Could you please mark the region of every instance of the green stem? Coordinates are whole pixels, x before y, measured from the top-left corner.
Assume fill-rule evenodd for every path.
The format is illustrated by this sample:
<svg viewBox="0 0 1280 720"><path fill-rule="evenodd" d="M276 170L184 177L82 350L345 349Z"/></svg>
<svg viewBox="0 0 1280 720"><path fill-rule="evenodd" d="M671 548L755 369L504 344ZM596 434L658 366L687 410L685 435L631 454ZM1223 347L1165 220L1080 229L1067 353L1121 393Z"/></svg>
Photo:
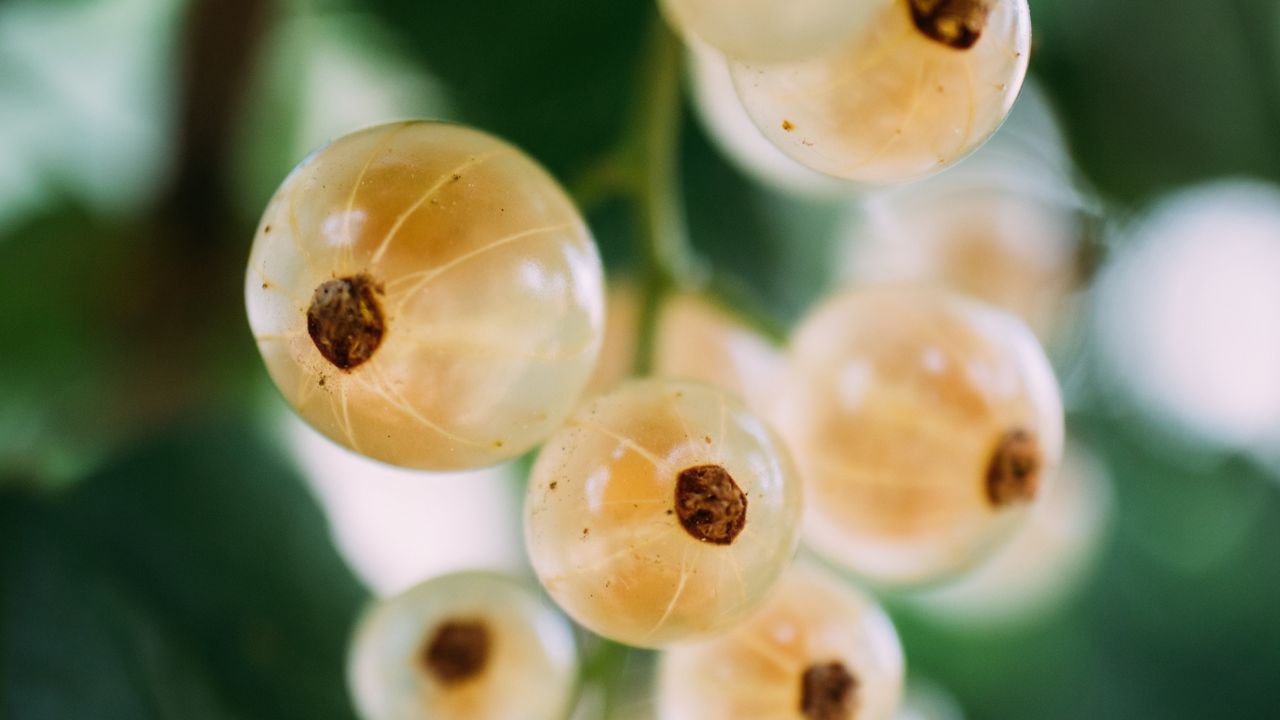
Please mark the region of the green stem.
<svg viewBox="0 0 1280 720"><path fill-rule="evenodd" d="M637 250L640 273L641 308L636 363L636 374L645 375L651 370L657 319L663 298L672 290L693 284L696 266L689 244L680 192L679 159L682 114L680 86L683 52L680 42L656 15L651 29L632 115L636 120L628 132L620 153L624 168L631 180L630 187L640 227Z"/></svg>

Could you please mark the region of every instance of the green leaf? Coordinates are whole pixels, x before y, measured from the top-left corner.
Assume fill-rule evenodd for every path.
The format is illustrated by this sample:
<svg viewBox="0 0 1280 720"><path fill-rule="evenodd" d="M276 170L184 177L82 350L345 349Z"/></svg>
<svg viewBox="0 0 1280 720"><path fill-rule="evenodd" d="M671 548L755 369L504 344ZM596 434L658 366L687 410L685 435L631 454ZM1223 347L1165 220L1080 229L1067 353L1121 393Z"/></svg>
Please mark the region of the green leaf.
<svg viewBox="0 0 1280 720"><path fill-rule="evenodd" d="M1036 42L1032 63L1061 111L1077 160L1099 189L1118 199L1134 202L1166 189L1220 175L1248 174L1280 179L1280 70L1274 0L1231 0L1172 4L1164 0L1039 0L1031 3Z"/></svg>
<svg viewBox="0 0 1280 720"><path fill-rule="evenodd" d="M376 0L369 4L404 34L405 46L415 48L431 72L445 83L463 121L495 133L517 144L566 181L613 147L626 120L639 63L639 53L648 17L656 11L652 0L610 0L606 2L582 2L578 0L481 0L443 3Z"/></svg>
<svg viewBox="0 0 1280 720"><path fill-rule="evenodd" d="M14 717L71 720L78 718L350 718L344 678L347 638L364 595L333 549L322 515L296 475L254 431L229 423L184 426L141 446L63 494L38 497L0 496L4 525L0 549L5 591L0 637L3 664L0 693Z"/></svg>
<svg viewBox="0 0 1280 720"><path fill-rule="evenodd" d="M4 709L13 716L34 720L54 720L101 717L140 718L226 718L234 716L223 707L198 660L146 614L128 588L85 563L84 548L67 536L60 517L34 502L23 500L6 503L0 516L5 527L5 583L7 590L0 615L6 618L2 656Z"/></svg>

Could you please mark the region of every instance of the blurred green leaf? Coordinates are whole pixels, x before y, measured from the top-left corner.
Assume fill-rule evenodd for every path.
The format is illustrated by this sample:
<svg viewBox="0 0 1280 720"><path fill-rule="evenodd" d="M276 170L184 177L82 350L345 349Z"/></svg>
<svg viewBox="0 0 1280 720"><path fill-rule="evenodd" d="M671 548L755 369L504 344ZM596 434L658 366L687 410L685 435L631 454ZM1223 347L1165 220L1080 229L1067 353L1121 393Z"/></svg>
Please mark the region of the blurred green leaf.
<svg viewBox="0 0 1280 720"><path fill-rule="evenodd" d="M316 719L352 717L344 679L346 642L364 594L334 551L322 516L294 472L260 438L266 434L233 422L180 427L135 449L64 494L29 497L10 492L0 498L0 556L5 591L0 619L0 697L14 717L67 720L104 717Z"/></svg>
<svg viewBox="0 0 1280 720"><path fill-rule="evenodd" d="M1032 0L1032 15L1036 38L1032 63L1061 111L1076 159L1096 186L1108 195L1126 201L1136 201L1173 187L1220 175L1256 175L1280 180L1280 74L1274 0L1226 0L1172 4L1164 0Z"/></svg>
<svg viewBox="0 0 1280 720"><path fill-rule="evenodd" d="M6 530L4 622L3 655L3 709L7 717L46 720L108 717L131 718L232 718L209 683L210 675L194 655L144 612L136 598L117 579L85 563L84 548L67 536L61 517L30 501L5 502L0 517Z"/></svg>
<svg viewBox="0 0 1280 720"><path fill-rule="evenodd" d="M375 0L366 6L377 11L404 35L405 46L414 48L431 72L446 84L450 98L457 102L460 119L513 141L566 181L613 147L627 118L634 80L641 68L639 52L648 17L657 12L653 0L612 0L608 2L582 2L578 0L544 0L536 3L513 0L477 0L470 2L404 2L400 0Z"/></svg>

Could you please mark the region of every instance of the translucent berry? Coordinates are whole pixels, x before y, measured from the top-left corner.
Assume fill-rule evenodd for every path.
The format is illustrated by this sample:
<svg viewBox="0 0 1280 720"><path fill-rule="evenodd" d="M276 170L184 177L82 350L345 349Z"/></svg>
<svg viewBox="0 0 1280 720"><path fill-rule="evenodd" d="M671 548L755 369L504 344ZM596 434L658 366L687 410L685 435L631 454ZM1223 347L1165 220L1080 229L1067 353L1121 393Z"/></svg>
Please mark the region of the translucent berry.
<svg viewBox="0 0 1280 720"><path fill-rule="evenodd" d="M312 154L286 179L266 209L251 251L246 289L250 323L272 379L298 413L327 436L363 454L396 465L438 470L483 467L518 455L547 437L573 407L591 372L600 343L603 321L603 280L597 250L578 212L551 176L516 148L481 132L446 123L406 122L363 130L341 138Z"/></svg>
<svg viewBox="0 0 1280 720"><path fill-rule="evenodd" d="M633 375L639 339L639 330L642 301L636 282L624 277L619 279L611 278L608 284L604 334L597 364L583 396L590 397L609 391Z"/></svg>
<svg viewBox="0 0 1280 720"><path fill-rule="evenodd" d="M502 576L482 573L460 573L435 578L374 605L360 622L351 648L349 675L356 706L363 720L506 720L560 720L568 710L576 678L576 657L572 632L567 622L531 591Z"/></svg>
<svg viewBox="0 0 1280 720"><path fill-rule="evenodd" d="M735 64L733 72L739 94L754 122L775 145L807 167L835 176L868 183L892 183L926 176L954 163L982 144L997 128L1008 113L1025 78L1030 44L1030 24L1026 0L894 0L881 8L866 30L849 37L840 47L821 56L792 63L770 64Z"/></svg>
<svg viewBox="0 0 1280 720"><path fill-rule="evenodd" d="M696 293L680 293L669 296L660 309L654 349L654 371L659 376L699 381L728 391L743 399L752 411L763 417L770 406L783 366L781 351L731 312L706 297Z"/></svg>
<svg viewBox="0 0 1280 720"><path fill-rule="evenodd" d="M688 46L687 61L690 100L697 115L710 138L729 161L758 183L800 196L828 198L846 198L849 193L849 183L806 167L787 155L764 136L747 113L735 87L729 63L723 55L703 43L693 42Z"/></svg>
<svg viewBox="0 0 1280 720"><path fill-rule="evenodd" d="M692 39L703 41L732 59L778 61L803 59L828 51L863 27L888 0L662 0L665 13L674 25Z"/></svg>
<svg viewBox="0 0 1280 720"><path fill-rule="evenodd" d="M890 720L902 694L904 663L901 646L890 619L869 597L809 567L790 569L763 607L745 622L724 635L708 640L675 646L665 651L660 662L658 696L659 717L665 720L735 720L745 718L812 720Z"/></svg>
<svg viewBox="0 0 1280 720"><path fill-rule="evenodd" d="M534 568L550 595L576 620L598 634L629 644L652 647L729 627L758 606L792 556L797 543L800 508L800 485L778 440L739 401L708 386L684 382L635 379L582 407L545 446L533 469L526 499L526 541Z"/></svg>
<svg viewBox="0 0 1280 720"><path fill-rule="evenodd" d="M874 581L893 584L927 582L973 566L1009 537L1040 498L1060 459L1063 440L1063 411L1054 375L1042 350L1026 326L1004 311L940 292L885 288L844 293L824 303L803 322L792 341L787 375L774 416L796 459L807 486L806 540L816 551Z"/></svg>
<svg viewBox="0 0 1280 720"><path fill-rule="evenodd" d="M1069 323L1074 295L1082 281L1081 246L1083 217L1078 204L1071 204L1069 192L1052 199L1001 186L994 181L968 177L965 165L943 175L881 196L870 204L870 221L858 228L857 241L850 246L847 275L853 282L907 284L949 289L1007 310L1026 322L1041 339L1051 339Z"/></svg>
<svg viewBox="0 0 1280 720"><path fill-rule="evenodd" d="M1069 599L1090 575L1107 529L1112 498L1111 485L1105 467L1083 447L1068 442L1061 468L1040 506L1025 526L993 558L962 578L926 592L912 594L911 600L935 618L963 628L984 628L1037 621Z"/></svg>

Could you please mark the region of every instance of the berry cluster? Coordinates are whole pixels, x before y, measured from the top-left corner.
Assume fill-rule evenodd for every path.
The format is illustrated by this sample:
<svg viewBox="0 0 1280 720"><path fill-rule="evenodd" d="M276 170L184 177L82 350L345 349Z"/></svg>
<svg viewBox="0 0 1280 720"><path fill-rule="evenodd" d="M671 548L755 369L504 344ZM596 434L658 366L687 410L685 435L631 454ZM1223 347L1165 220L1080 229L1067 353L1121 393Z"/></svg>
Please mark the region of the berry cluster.
<svg viewBox="0 0 1280 720"><path fill-rule="evenodd" d="M523 531L534 572L555 604L582 627L620 644L662 649L656 704L663 718L885 719L895 712L904 678L902 651L888 617L841 573L877 585L927 585L970 569L1007 542L1050 483L1063 449L1062 406L1049 361L1029 329L1009 312L950 292L897 286L839 292L811 311L781 353L696 288L641 299L657 309L650 325L607 317L604 275L596 246L577 208L552 177L521 151L486 133L447 123L412 121L354 132L313 153L285 180L265 211L251 252L246 288L250 324L273 381L298 414L333 440L364 456L399 466L438 471L475 469L511 460L541 445L527 482ZM751 0L668 0L668 13L690 35L728 54L745 109L778 148L813 169L853 180L885 183L932 173L976 148L1005 117L1025 73L1028 35L1026 0ZM565 618L515 580L465 572L434 579L375 605L360 624L351 653L351 683L364 718L559 718L574 704L576 652ZM652 351L652 377L627 379L635 346ZM801 540L830 566L790 566Z"/></svg>

